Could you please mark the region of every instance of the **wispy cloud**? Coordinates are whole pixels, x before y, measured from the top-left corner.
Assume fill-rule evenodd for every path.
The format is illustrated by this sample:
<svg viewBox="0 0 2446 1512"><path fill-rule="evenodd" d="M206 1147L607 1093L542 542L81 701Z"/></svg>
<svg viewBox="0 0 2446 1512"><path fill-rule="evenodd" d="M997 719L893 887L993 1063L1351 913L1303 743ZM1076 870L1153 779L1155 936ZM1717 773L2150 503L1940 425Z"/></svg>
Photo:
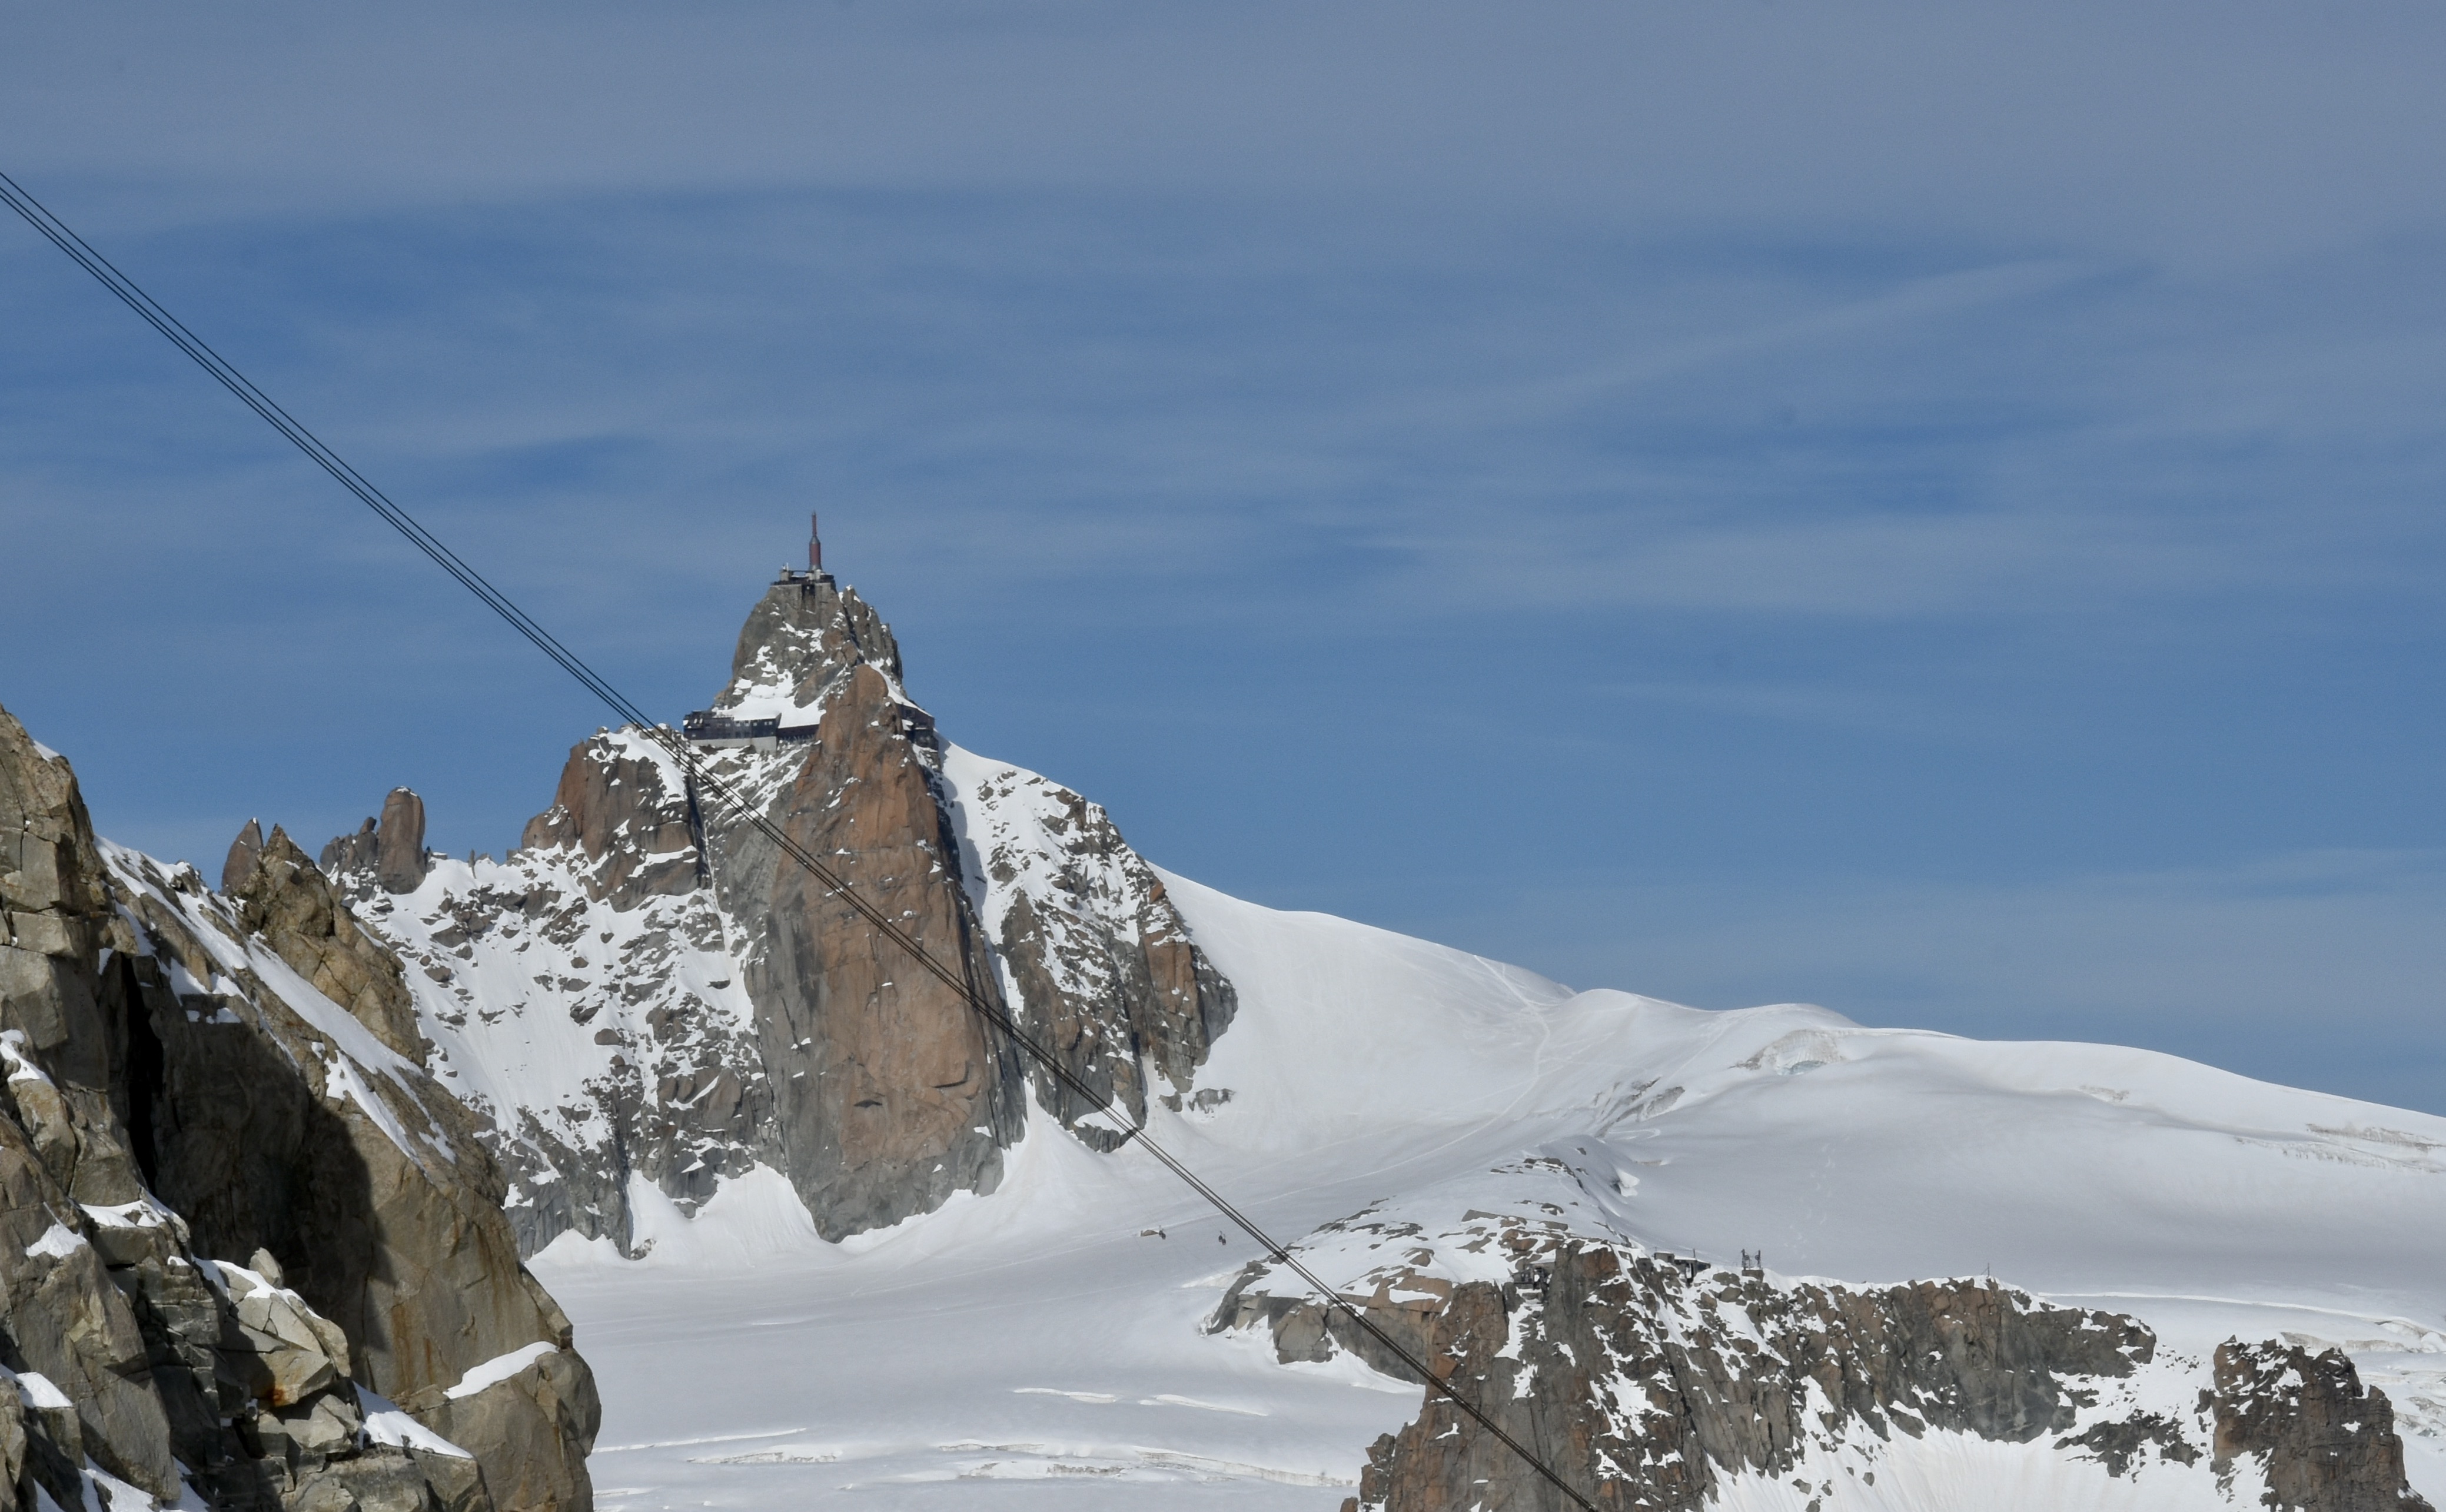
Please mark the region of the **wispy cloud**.
<svg viewBox="0 0 2446 1512"><path fill-rule="evenodd" d="M1748 359L1769 358L1797 348L1852 343L2027 300L2099 274L2098 266L2067 259L2032 259L1900 279L1899 286L1862 298L1843 299L1786 318L1664 342L1580 372L1501 390L1484 391L1456 402L1444 418L1465 416L1479 423L1505 415L1548 419L1591 403L1639 403L1638 388Z"/></svg>

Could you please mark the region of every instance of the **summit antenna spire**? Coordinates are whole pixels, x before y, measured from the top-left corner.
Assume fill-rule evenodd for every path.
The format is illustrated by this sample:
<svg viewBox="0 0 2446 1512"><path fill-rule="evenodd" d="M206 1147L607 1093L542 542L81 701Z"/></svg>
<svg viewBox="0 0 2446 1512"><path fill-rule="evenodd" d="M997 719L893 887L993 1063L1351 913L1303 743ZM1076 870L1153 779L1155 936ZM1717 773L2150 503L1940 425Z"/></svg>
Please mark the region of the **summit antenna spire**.
<svg viewBox="0 0 2446 1512"><path fill-rule="evenodd" d="M809 569L812 574L820 574L822 570L822 553L819 532L819 517L816 512L810 512Z"/></svg>

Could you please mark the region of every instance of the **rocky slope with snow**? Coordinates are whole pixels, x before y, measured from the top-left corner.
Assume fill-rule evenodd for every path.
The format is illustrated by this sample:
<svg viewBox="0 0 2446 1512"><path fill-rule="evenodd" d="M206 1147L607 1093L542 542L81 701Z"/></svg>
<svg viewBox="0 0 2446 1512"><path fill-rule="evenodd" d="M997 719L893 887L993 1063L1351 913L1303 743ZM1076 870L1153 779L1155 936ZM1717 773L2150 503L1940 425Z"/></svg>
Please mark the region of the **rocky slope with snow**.
<svg viewBox="0 0 2446 1512"><path fill-rule="evenodd" d="M1862 1027L1804 1007L1710 1014L1612 992L1470 989L1465 957L1387 993L1327 960L1349 954L1391 969L1426 949L1308 925L1200 892L1189 917L1243 988L1248 1034L1334 1002L1357 1029L1473 1046L1479 1097L1446 1125L1458 1147L1439 1174L1375 1175L1386 1196L1312 1229L1294 1246L1307 1265L1605 1508L2270 1507L2361 1512L2428 1507L2446 1470L2446 1120L2266 1086L2147 1052L2074 1045L1995 1045ZM1373 1444L1349 1505L1371 1512L1563 1507L1558 1492L1464 1414L1433 1397ZM1205 1326L1217 1336L1259 1339L1283 1369L1319 1369L1343 1358L1406 1379L1405 1370L1275 1261L1239 1269ZM1288 1076L1289 1099L1359 1103L1366 1122L1403 1122L1356 1077L1323 1068Z"/></svg>
<svg viewBox="0 0 2446 1512"><path fill-rule="evenodd" d="M913 965L637 730L603 731L573 749L554 798L504 862L423 857L423 804L403 790L358 834L334 840L324 854L367 924L402 956L442 1076L491 1123L491 1145L514 1180L510 1205L529 1252L570 1231L640 1253L668 1218L691 1214L726 1181L786 1182L827 1239L885 1227L968 1192L992 1192L1032 1097L1090 1145L1114 1143L1108 1124L985 1026L960 996ZM793 576L774 585L749 614L714 713L739 721L777 721L793 735L705 750L709 772L894 917L1101 1094L1141 1118L1151 1097L1195 1098L1197 1069L1232 1015L1232 988L1201 955L1157 877L1095 805L1045 780L947 746L904 689L897 645L874 610L823 576Z"/></svg>
<svg viewBox="0 0 2446 1512"><path fill-rule="evenodd" d="M1329 1225L1304 1247L1371 1265L1337 1287L1342 1299L1557 1471L1566 1484L1602 1509L1695 1509L1798 1493L1805 1507L1923 1503L1930 1441L2044 1466L2064 1504L2264 1505L2302 1512L2427 1512L2430 1503L2410 1489L2390 1399L2365 1386L2342 1349L2225 1340L2207 1357L2170 1351L2135 1316L2095 1309L2056 1307L1984 1277L1863 1287L1796 1280L1651 1251L1626 1237L1590 1238L1547 1202L1499 1214L1474 1210L1438 1235L1378 1211ZM1541 1512L1567 1504L1548 1477L1448 1399L1429 1394L1419 1418L1376 1441L1345 1512ZM1385 1374L1419 1378L1366 1331L1261 1259L1236 1278L1209 1327L1264 1330L1282 1363L1326 1363L1345 1349ZM1532 1181L1585 1174L1550 1156L1523 1162ZM1975 1481L1936 1496L1941 1504L1975 1492Z"/></svg>
<svg viewBox="0 0 2446 1512"><path fill-rule="evenodd" d="M464 1109L429 1077L397 960L355 928L323 879L279 830L234 849L229 891L216 895L197 873L98 841L66 760L37 746L0 710L0 1049L8 1073L0 1138L0 1505L86 1507L204 1503L228 1507L582 1511L592 1503L585 1460L598 1419L593 1385L558 1306L519 1262L496 1171Z"/></svg>

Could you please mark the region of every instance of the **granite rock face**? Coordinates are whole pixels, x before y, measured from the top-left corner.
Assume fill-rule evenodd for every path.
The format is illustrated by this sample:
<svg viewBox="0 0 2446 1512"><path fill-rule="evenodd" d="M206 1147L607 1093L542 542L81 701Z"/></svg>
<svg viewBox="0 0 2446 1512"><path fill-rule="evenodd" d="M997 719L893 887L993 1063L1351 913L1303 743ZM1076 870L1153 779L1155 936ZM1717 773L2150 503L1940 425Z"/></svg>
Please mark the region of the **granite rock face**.
<svg viewBox="0 0 2446 1512"><path fill-rule="evenodd" d="M368 871L382 890L394 894L413 892L428 873L430 860L424 849L425 813L421 796L403 786L386 795L379 819L370 816L358 831L327 843L318 860L325 874ZM247 844L244 831L232 850L232 865L235 866L240 848Z"/></svg>
<svg viewBox="0 0 2446 1512"><path fill-rule="evenodd" d="M594 1427L592 1392L557 1310L520 1267L493 1166L464 1112L393 1039L416 1049L395 962L349 924L321 878L277 829L229 869L239 896L215 897L190 867L172 868L96 841L66 761L40 749L0 711L0 893L9 927L0 954L0 1049L9 1078L0 1110L0 1360L14 1375L0 1397L0 1471L16 1504L107 1503L105 1477L160 1500L192 1491L220 1507L582 1508L592 1504L583 1460ZM536 1347L564 1360L559 1395L516 1381L453 1399L448 1392L487 1359ZM379 1389L404 1411L360 1394Z"/></svg>
<svg viewBox="0 0 2446 1512"><path fill-rule="evenodd" d="M233 841L225 859L220 888L224 893L235 893L246 884L260 859L266 841L259 820L251 819Z"/></svg>
<svg viewBox="0 0 2446 1512"><path fill-rule="evenodd" d="M2428 1503L2406 1489L2402 1442L2396 1429L2393 1406L2382 1391L2364 1389L2350 1359L2335 1348L2317 1352L2273 1341L2252 1345L2232 1339L2218 1349L2214 1361L2212 1464L2220 1475L2230 1477L2241 1465L2251 1465L2267 1483L2261 1504L2280 1512L2428 1512Z"/></svg>
<svg viewBox="0 0 2446 1512"><path fill-rule="evenodd" d="M726 837L733 866L762 884L733 915L762 925L744 953L744 973L774 1096L786 1168L824 1237L835 1239L935 1208L956 1190L991 1191L1000 1178L1002 1148L1016 1141L1024 1121L1019 1055L947 984L926 972L807 871L774 854L759 833L739 825ZM826 702L816 741L774 811L789 840L830 863L837 875L998 1007L1001 992L959 876L956 841L936 800L926 750L913 740L891 685L874 666L856 665Z"/></svg>
<svg viewBox="0 0 2446 1512"><path fill-rule="evenodd" d="M714 711L746 719L781 715L786 725L801 722L789 716L819 709L828 691L858 665L871 666L896 689L903 677L899 648L887 624L853 589L837 589L829 577L797 577L774 584L748 614L734 651L730 680L711 704Z"/></svg>
<svg viewBox="0 0 2446 1512"><path fill-rule="evenodd" d="M648 1181L683 1212L692 1212L727 1179L783 1165L773 1096L738 954L745 936L698 879L702 869L684 776L667 756L636 732L605 732L573 749L554 806L527 825L528 844L499 862L442 862L414 895L388 895L366 866L336 879L361 918L399 953L439 1074L477 1115L508 1181L507 1211L526 1254L569 1232L635 1252L631 1180Z"/></svg>
<svg viewBox="0 0 2446 1512"><path fill-rule="evenodd" d="M386 797L380 820L375 873L384 889L394 894L413 891L422 882L429 868L423 844L425 819L422 798L407 788L398 788Z"/></svg>
<svg viewBox="0 0 2446 1512"><path fill-rule="evenodd" d="M600 737L577 747L565 765L551 807L527 822L520 842L524 850L572 850L571 868L589 898L629 912L650 898L689 893L706 879L706 868L696 843L697 820L684 791L673 791L664 779L670 764L649 747L640 750Z"/></svg>
<svg viewBox="0 0 2446 1512"><path fill-rule="evenodd" d="M727 1182L770 1171L785 1181L823 1237L837 1238L933 1209L955 1191L991 1191L1027 1123L1028 1094L1090 1145L1107 1149L1118 1137L968 1007L786 858L744 817L759 813L830 865L1133 1119L1146 1117L1151 1097L1221 1099L1194 1079L1232 1013L1231 987L1200 954L1157 877L1097 807L1041 778L950 747L903 688L897 642L869 605L823 576L775 583L749 614L713 712L740 721L776 721L784 734L701 749L714 790L704 790L644 731L604 730L572 749L554 797L503 863L437 861L416 889L393 894L378 870L380 825L329 847L345 900L408 964L407 984L443 1080L490 1124L486 1138L510 1178L509 1209L526 1253L571 1230L634 1254L649 1243L639 1203L693 1214Z"/></svg>
<svg viewBox="0 0 2446 1512"><path fill-rule="evenodd" d="M238 903L238 926L258 937L312 987L348 1011L396 1054L421 1063L425 1053L399 959L361 929L322 875L277 824L269 839L260 842L241 882L223 888L223 896Z"/></svg>

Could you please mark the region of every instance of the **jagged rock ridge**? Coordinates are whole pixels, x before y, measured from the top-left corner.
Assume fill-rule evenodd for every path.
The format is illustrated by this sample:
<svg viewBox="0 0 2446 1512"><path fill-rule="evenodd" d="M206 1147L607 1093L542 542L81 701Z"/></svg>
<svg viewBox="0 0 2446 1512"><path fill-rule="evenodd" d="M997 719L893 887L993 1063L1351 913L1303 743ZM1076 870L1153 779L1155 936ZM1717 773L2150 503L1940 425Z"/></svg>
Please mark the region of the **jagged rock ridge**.
<svg viewBox="0 0 2446 1512"><path fill-rule="evenodd" d="M0 1504L95 1505L132 1491L165 1502L192 1493L224 1507L585 1509L592 1502L583 1461L595 1427L593 1384L557 1307L518 1263L497 1173L461 1108L426 1075L398 963L352 926L313 867L276 827L232 868L235 896L212 896L197 875L96 841L66 761L37 747L0 710L0 1052L9 1073L0 1126Z"/></svg>
<svg viewBox="0 0 2446 1512"><path fill-rule="evenodd" d="M927 973L914 966L635 730L603 730L573 749L550 807L527 825L520 848L500 863L434 860L416 887L394 890L378 859L412 848L383 821L328 851L367 924L411 963L410 986L446 1082L492 1122L491 1143L512 1178L510 1207L529 1254L566 1231L641 1248L640 1201L693 1212L728 1182L780 1172L824 1237L837 1238L933 1209L955 1191L993 1191L1005 1151L1024 1134L1029 1087L1060 1123L1101 1149L1116 1136ZM714 712L736 720L775 720L793 735L706 751L711 774L840 874L1136 1119L1156 1096L1225 1095L1193 1082L1232 1012L1232 987L1199 953L1158 879L1095 805L1034 775L951 747L903 689L897 642L869 605L823 576L792 576L771 587L748 616Z"/></svg>
<svg viewBox="0 0 2446 1512"><path fill-rule="evenodd" d="M1571 1202L1524 1200L1500 1212L1471 1210L1457 1222L1427 1224L1375 1210L1322 1229L1306 1243L1349 1276L1336 1293L1607 1512L1695 1512L1749 1487L1791 1488L1803 1508L1841 1508L1898 1474L1920 1445L1951 1435L2048 1455L2104 1481L2191 1482L2170 1504L2264 1506L2286 1512L2427 1512L2429 1503L2410 1489L2391 1406L2341 1351L2230 1341L2206 1361L2168 1351L2139 1320L2103 1311L2056 1307L1984 1277L1859 1287L1798 1281L1651 1253L1629 1239L1574 1233ZM1547 1512L1570 1505L1544 1475L1439 1394L1427 1393L1417 1420L1376 1443L1346 1512ZM1418 1381L1400 1357L1269 1260L1244 1269L1209 1323L1213 1331L1263 1331L1283 1363L1322 1362L1345 1350L1384 1373ZM1532 1189L1573 1175L1567 1162L1533 1158L1509 1173Z"/></svg>

